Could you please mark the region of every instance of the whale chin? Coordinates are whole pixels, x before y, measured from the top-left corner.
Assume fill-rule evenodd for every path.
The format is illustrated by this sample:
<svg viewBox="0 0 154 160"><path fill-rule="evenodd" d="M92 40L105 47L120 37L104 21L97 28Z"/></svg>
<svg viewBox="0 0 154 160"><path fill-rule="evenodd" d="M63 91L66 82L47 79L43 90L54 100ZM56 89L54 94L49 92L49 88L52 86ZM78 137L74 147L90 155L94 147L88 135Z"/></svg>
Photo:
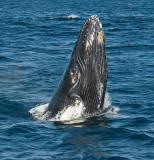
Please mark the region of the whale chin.
<svg viewBox="0 0 154 160"><path fill-rule="evenodd" d="M49 113L48 118L54 117L59 113L69 108L74 106L78 109L81 103L83 108L82 115L87 115L96 114L102 111L103 107L105 94L106 90L108 70L107 63L105 48L105 39L104 34L102 30L102 25L99 18L95 15L89 17L87 21L83 24L77 40L74 47L70 60L67 67L57 88L49 104L47 111Z"/></svg>

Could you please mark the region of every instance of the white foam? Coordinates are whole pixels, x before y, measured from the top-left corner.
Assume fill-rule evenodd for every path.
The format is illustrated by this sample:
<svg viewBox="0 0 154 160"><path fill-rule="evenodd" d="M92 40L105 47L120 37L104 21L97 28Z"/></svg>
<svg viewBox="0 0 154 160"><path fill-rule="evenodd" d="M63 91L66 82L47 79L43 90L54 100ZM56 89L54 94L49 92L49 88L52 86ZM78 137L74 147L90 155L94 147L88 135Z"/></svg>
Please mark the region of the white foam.
<svg viewBox="0 0 154 160"><path fill-rule="evenodd" d="M111 106L111 103L110 98L108 93L106 92L104 100L104 107L103 105L104 109L105 109Z"/></svg>
<svg viewBox="0 0 154 160"><path fill-rule="evenodd" d="M33 117L37 120L46 120L46 118L48 114L49 113L45 111L47 110L49 104L47 104L49 103L37 106L36 107L29 110L29 113L31 113Z"/></svg>
<svg viewBox="0 0 154 160"><path fill-rule="evenodd" d="M69 19L74 19L79 18L78 15L72 15L74 14L68 16Z"/></svg>
<svg viewBox="0 0 154 160"><path fill-rule="evenodd" d="M106 92L104 102L103 110L106 110L105 114L113 114L111 115L115 114L114 115L118 113L119 112L119 108L115 106L112 106L109 94Z"/></svg>
<svg viewBox="0 0 154 160"><path fill-rule="evenodd" d="M67 121L81 118L83 115L85 109L83 103L81 103L78 105L79 104L72 106L68 106L67 109L65 109L58 113L55 117L56 118L51 119L57 121Z"/></svg>
<svg viewBox="0 0 154 160"><path fill-rule="evenodd" d="M108 30L114 30L116 28L111 28Z"/></svg>
<svg viewBox="0 0 154 160"><path fill-rule="evenodd" d="M67 121L78 120L86 116L84 114L85 108L83 103L76 103L76 105L72 106L68 106L61 111L53 118L49 119L48 118L50 114L49 110L48 112L47 109L49 104L45 104L37 106L34 108L33 108L30 110L29 111L36 120L46 120L48 119L48 121ZM105 94L104 106L102 112L102 113L106 115L106 114L110 114L114 115L118 113L119 109L118 107L112 106L111 105L111 101L108 93ZM105 112L105 113L103 112L104 110Z"/></svg>

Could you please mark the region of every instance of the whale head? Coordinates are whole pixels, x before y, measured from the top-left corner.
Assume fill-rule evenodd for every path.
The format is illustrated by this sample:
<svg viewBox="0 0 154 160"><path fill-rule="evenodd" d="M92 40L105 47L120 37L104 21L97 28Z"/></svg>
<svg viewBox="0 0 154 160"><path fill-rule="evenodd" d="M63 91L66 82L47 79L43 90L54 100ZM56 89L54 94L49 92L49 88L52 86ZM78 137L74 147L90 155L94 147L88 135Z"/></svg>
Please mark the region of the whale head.
<svg viewBox="0 0 154 160"><path fill-rule="evenodd" d="M106 92L107 78L108 71L106 54L105 49L105 39L104 34L102 30L102 25L100 21L96 15L94 15L89 17L87 21L83 25L79 35L74 47L67 69L65 71L57 89L56 90L49 104L48 109L49 113L49 118L53 117L60 111L71 106L79 106L82 104L84 108L83 114L89 115L101 112L103 108L105 93Z"/></svg>

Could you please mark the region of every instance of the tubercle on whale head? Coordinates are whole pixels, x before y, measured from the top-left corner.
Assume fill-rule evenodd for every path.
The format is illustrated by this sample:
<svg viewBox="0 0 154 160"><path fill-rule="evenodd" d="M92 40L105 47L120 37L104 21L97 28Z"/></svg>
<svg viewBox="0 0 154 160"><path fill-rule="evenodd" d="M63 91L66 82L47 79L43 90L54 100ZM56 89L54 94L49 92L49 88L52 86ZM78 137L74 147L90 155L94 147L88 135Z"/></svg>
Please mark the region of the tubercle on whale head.
<svg viewBox="0 0 154 160"><path fill-rule="evenodd" d="M104 33L101 31L100 31L97 38L99 43L103 43L104 39Z"/></svg>

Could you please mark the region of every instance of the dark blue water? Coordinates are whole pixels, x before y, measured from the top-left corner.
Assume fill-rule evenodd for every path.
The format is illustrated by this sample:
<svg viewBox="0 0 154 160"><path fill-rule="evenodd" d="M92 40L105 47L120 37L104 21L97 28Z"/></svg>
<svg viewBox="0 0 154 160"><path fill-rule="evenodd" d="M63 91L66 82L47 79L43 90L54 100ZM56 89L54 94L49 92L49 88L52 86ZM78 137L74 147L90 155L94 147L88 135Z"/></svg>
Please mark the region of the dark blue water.
<svg viewBox="0 0 154 160"><path fill-rule="evenodd" d="M144 159L142 160L154 159L154 2L151 0L118 0L90 1L80 0L76 1L70 0L59 0L55 1L45 0L28 0L24 1L16 0L1 0L0 5L0 159L12 160L15 159L34 160L59 159L102 159L106 160L125 159L129 160ZM106 39L106 47L109 71L107 91L110 98L111 106L119 108L119 112L116 114L112 112L104 116L91 117L84 122L72 124L61 124L60 122L42 121L35 121L29 112L29 110L37 105L49 103L50 100L68 63L73 47L79 33L81 26L88 17L96 13L101 20ZM73 18L67 18L71 15L77 15Z"/></svg>

